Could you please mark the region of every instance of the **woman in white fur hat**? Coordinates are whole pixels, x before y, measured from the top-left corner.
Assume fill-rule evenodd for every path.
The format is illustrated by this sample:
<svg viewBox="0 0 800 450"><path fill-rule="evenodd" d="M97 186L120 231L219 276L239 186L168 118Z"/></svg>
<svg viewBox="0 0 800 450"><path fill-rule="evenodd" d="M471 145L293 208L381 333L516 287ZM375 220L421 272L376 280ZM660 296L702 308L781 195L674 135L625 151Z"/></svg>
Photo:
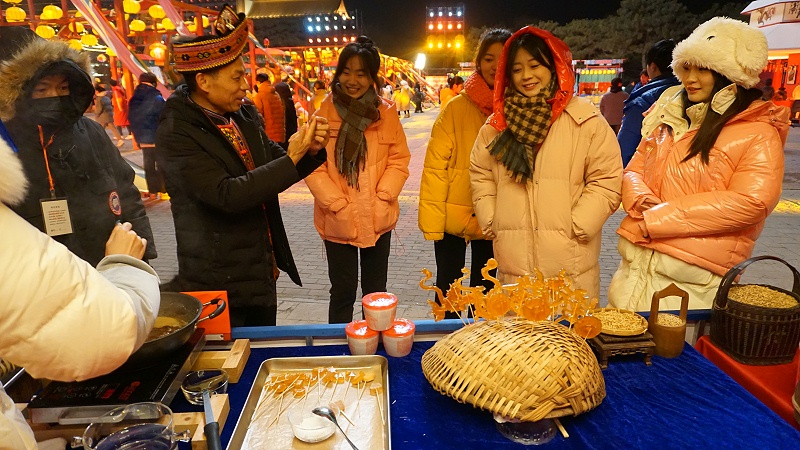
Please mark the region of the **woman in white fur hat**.
<svg viewBox="0 0 800 450"><path fill-rule="evenodd" d="M783 149L788 131L788 110L761 100L761 92L754 88L767 62L767 40L761 31L736 20L718 16L702 24L674 49L672 67L682 84L665 90L644 122L642 132L644 137L623 176L623 205L627 213L617 232L621 236L618 248L623 259L609 287L609 305L640 311L649 310L652 294L673 283L689 293L689 309L710 309L721 278L732 266L750 257L765 220L780 200L784 168ZM671 297L661 301L661 309L679 309L680 299Z"/></svg>

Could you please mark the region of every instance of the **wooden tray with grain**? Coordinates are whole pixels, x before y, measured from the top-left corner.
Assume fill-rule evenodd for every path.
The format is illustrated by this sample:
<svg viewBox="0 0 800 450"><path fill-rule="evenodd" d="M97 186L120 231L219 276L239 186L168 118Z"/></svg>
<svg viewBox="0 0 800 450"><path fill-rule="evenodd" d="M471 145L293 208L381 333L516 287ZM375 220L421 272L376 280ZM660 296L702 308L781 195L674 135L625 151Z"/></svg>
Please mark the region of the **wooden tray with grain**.
<svg viewBox="0 0 800 450"><path fill-rule="evenodd" d="M642 316L633 311L624 309L607 307L599 309L593 311L592 315L602 321L602 333L615 336L634 336L643 334L648 329L648 321Z"/></svg>

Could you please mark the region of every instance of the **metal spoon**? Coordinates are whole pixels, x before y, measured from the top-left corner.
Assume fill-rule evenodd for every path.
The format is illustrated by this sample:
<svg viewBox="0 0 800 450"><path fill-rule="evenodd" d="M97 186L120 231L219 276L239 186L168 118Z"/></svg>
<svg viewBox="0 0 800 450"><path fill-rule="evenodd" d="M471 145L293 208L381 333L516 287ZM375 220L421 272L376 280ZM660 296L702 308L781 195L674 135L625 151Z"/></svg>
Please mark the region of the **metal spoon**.
<svg viewBox="0 0 800 450"><path fill-rule="evenodd" d="M312 412L317 415L326 418L334 423L341 432L347 441L354 450L358 450L357 448L338 424L335 414L330 408L323 406L313 408Z"/></svg>

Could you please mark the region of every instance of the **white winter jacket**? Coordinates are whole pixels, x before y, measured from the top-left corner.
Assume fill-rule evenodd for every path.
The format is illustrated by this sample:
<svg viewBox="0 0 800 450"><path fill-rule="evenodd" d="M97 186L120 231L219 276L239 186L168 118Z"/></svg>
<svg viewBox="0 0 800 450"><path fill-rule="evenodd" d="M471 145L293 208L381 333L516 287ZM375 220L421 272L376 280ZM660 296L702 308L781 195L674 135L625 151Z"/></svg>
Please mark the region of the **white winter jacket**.
<svg viewBox="0 0 800 450"><path fill-rule="evenodd" d="M4 140L0 139L0 280L0 357L25 369L32 377L63 381L78 381L106 374L121 365L144 341L158 313L160 299L157 274L147 263L125 255L115 255L104 258L95 269L15 214L7 205L22 199L27 185L20 162ZM0 386L0 449L36 449L37 445L31 429L4 390Z"/></svg>

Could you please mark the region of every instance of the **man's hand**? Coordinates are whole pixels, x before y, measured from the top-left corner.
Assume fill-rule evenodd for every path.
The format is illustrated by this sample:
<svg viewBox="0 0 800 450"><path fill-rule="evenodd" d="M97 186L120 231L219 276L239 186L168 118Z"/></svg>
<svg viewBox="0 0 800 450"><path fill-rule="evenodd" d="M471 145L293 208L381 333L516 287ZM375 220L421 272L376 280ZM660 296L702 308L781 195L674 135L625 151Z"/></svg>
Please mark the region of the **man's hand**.
<svg viewBox="0 0 800 450"><path fill-rule="evenodd" d="M300 128L297 132L290 137L287 151L287 155L291 158L296 165L300 160L307 153L314 155L326 146L330 136L327 118L314 116L309 123Z"/></svg>
<svg viewBox="0 0 800 450"><path fill-rule="evenodd" d="M308 151L312 155L316 155L318 151L326 147L328 143L330 135L330 127L327 118L318 116L311 119L316 122L315 132Z"/></svg>
<svg viewBox="0 0 800 450"><path fill-rule="evenodd" d="M105 246L105 256L120 254L128 255L141 260L144 255L147 243L146 239L139 237L132 229L132 223L126 222L121 224L117 224L114 228Z"/></svg>

